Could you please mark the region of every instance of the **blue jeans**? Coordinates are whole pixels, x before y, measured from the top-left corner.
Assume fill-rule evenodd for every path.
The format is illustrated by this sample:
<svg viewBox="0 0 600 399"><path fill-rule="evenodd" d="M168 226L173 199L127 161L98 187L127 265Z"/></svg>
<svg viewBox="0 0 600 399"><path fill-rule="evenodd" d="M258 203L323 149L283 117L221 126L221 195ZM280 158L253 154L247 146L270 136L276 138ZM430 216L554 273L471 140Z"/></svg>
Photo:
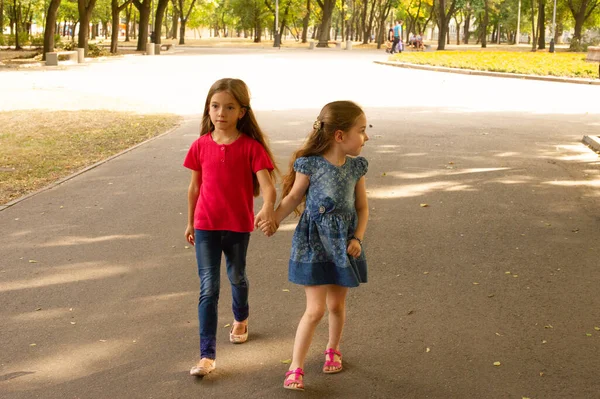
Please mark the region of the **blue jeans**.
<svg viewBox="0 0 600 399"><path fill-rule="evenodd" d="M200 343L200 352L201 358L216 359L216 335L218 318L217 314L220 289L220 275L221 253L225 254L227 273L232 289L232 307L235 321L243 321L247 319L249 314L248 297L248 282L245 270L246 264L246 255L249 241L250 233L241 233L229 231L212 231L195 229L195 246L200 282L200 292L198 308Z"/></svg>

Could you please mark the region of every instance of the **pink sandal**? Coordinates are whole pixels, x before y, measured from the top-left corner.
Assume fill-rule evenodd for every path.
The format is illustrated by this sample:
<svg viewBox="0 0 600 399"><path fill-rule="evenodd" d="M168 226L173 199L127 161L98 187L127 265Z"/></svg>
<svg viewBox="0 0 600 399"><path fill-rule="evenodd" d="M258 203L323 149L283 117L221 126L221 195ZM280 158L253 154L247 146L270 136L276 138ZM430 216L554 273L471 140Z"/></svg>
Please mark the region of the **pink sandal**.
<svg viewBox="0 0 600 399"><path fill-rule="evenodd" d="M284 388L292 390L304 391L304 387L303 380L300 379L299 376L304 376L303 369L297 368L298 369L288 371L285 375L286 379L284 382ZM290 375L294 375L294 379L287 379ZM296 384L295 386L291 384Z"/></svg>
<svg viewBox="0 0 600 399"><path fill-rule="evenodd" d="M332 348L330 348L325 351L325 353L329 358L328 360L326 357L322 372L330 374L337 373L342 371L342 365L341 360L342 356L340 352ZM334 355L338 355L341 361L334 361ZM326 369L329 367L334 367L334 370Z"/></svg>

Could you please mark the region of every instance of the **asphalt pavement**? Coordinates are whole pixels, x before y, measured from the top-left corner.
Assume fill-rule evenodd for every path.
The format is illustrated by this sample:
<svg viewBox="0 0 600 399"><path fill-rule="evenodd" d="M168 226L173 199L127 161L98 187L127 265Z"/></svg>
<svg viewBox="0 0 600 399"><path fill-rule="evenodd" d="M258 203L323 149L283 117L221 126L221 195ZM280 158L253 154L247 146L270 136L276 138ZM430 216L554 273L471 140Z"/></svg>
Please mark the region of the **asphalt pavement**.
<svg viewBox="0 0 600 399"><path fill-rule="evenodd" d="M276 398L302 395L313 398L599 398L600 339L599 254L600 159L580 141L584 135L599 135L598 87L408 70L372 63L386 58L381 52L326 50L181 49L173 54L150 57L132 57L54 70L0 72L0 85L10 97L0 97L0 109L117 109L135 112L171 112L186 116L180 127L82 174L0 211L0 398L166 398L217 397ZM333 376L320 373L327 336L326 320L318 327L305 369L305 393L284 391L282 385L298 321L304 309L303 289L287 282L287 261L295 219L290 217L272 239L253 232L248 255L251 312L248 343L229 345L227 324L232 323L230 290L223 269L216 371L201 380L187 375L198 356L197 311L198 281L193 250L184 240L189 172L181 166L188 147L198 134L199 114L209 86L217 77L236 76L249 82L257 119L269 136L279 167L286 170L290 154L299 146L323 104L334 99L352 99L365 106L371 139L362 152L370 164L367 180L370 214L365 246L369 267L369 283L350 291L343 342L344 372Z"/></svg>

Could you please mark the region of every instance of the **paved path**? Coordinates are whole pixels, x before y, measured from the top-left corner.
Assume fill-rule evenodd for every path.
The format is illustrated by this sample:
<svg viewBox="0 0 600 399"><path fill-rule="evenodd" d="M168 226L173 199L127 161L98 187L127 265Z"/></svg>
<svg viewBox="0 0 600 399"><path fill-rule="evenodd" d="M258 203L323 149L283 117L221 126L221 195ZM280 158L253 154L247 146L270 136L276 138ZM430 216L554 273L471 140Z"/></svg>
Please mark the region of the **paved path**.
<svg viewBox="0 0 600 399"><path fill-rule="evenodd" d="M363 151L370 161L368 180L371 216L366 242L371 282L350 292L343 348L346 371L329 377L320 373L327 324L319 326L306 368L307 397L358 398L590 398L597 397L600 340L599 259L600 166L598 156L579 143L583 135L599 134L600 113L594 101L598 88L576 85L464 76L385 67L371 62L385 57L375 52L192 49L171 56L129 58L54 71L0 72L1 109L78 109L101 108L151 112L174 112L187 116L180 128L80 176L0 212L0 396L4 398L160 398L225 397L270 398L291 396L281 388L296 325L305 305L301 289L287 282L287 262L293 219L271 240L254 233L248 258L251 283L251 341L241 346L228 345L226 324L231 322L229 287L221 290L218 371L199 381L186 374L197 357L196 303L198 286L193 254L183 241L188 173L180 165L190 143L197 137L199 114L209 85L221 76L238 76L249 82L259 121L268 133L282 169L326 100L350 98L366 106L372 139ZM161 93L151 90L153 80L161 82Z"/></svg>

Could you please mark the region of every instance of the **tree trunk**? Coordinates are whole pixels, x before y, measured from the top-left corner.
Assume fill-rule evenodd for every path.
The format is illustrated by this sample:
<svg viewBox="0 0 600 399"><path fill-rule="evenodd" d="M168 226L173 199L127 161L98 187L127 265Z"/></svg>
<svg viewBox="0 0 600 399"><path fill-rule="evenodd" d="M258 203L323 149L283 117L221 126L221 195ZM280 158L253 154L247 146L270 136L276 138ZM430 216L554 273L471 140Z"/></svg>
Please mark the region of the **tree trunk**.
<svg viewBox="0 0 600 399"><path fill-rule="evenodd" d="M4 0L0 0L0 35L3 35L4 29Z"/></svg>
<svg viewBox="0 0 600 399"><path fill-rule="evenodd" d="M319 29L320 31L319 39L317 47L328 47L329 32L330 30L333 11L335 4L335 0L316 0L323 11L321 24Z"/></svg>
<svg viewBox="0 0 600 399"><path fill-rule="evenodd" d="M482 26L481 37L481 47L486 49L487 45L487 29L489 22L489 5L488 0L484 0L484 18Z"/></svg>
<svg viewBox="0 0 600 399"><path fill-rule="evenodd" d="M147 47L148 37L148 31L150 12L150 0L144 0L141 2L138 0L133 0L133 3L137 9L139 13L139 26L138 30L139 32L138 36L137 51L146 51Z"/></svg>
<svg viewBox="0 0 600 399"><path fill-rule="evenodd" d="M78 39L78 48L84 48L84 54L87 55L88 49L89 25L90 18L96 2L96 0L78 0L79 22L80 25Z"/></svg>
<svg viewBox="0 0 600 399"><path fill-rule="evenodd" d="M583 27L587 19L591 16L593 12L600 4L597 0L582 0L580 4L578 4L579 8L580 9L576 9L574 4L572 0L568 0L568 5L571 12L575 21L574 32L570 47L570 51L582 51L581 43L582 33Z"/></svg>
<svg viewBox="0 0 600 399"><path fill-rule="evenodd" d="M469 13L465 16L464 35L464 39L463 37L464 44L468 44L469 42L470 34L469 29L470 31L470 27L471 13Z"/></svg>
<svg viewBox="0 0 600 399"><path fill-rule="evenodd" d="M542 50L545 49L545 0L539 0L538 13L538 49Z"/></svg>
<svg viewBox="0 0 600 399"><path fill-rule="evenodd" d="M305 13L302 24L303 28L302 35L301 43L307 43L307 34L309 23L310 18L311 0L307 0L306 3L306 8Z"/></svg>
<svg viewBox="0 0 600 399"><path fill-rule="evenodd" d="M456 45L459 46L460 44L460 28L462 21L460 22L458 21L456 16L455 15L456 27Z"/></svg>
<svg viewBox="0 0 600 399"><path fill-rule="evenodd" d="M450 0L452 1L447 12L446 9L446 5L448 0L439 0L437 4L437 21L439 32L438 41L438 45L437 50L445 50L446 40L450 18L454 13L456 5L456 0Z"/></svg>
<svg viewBox="0 0 600 399"><path fill-rule="evenodd" d="M126 12L126 19L125 38L125 42L129 42L130 40L130 31L131 15L132 11L131 8L133 7L130 2L129 4Z"/></svg>
<svg viewBox="0 0 600 399"><path fill-rule="evenodd" d="M532 46L532 52L536 52L536 37L535 16L535 1L531 1L531 12L532 32L532 38L531 42Z"/></svg>
<svg viewBox="0 0 600 399"><path fill-rule="evenodd" d="M56 21L57 11L60 5L61 0L51 0L48 9L44 33L44 46L43 51L42 58L45 62L46 53L54 51L54 38ZM0 29L0 35L2 32Z"/></svg>
<svg viewBox="0 0 600 399"><path fill-rule="evenodd" d="M162 29L162 25L166 10L168 6L169 0L158 0L155 18L155 25L154 29L155 35L155 43L161 44Z"/></svg>
<svg viewBox="0 0 600 399"><path fill-rule="evenodd" d="M179 13L177 8L175 4L175 0L173 0L173 7L172 26L171 30L172 36L173 34L172 39L177 39L178 23L179 17Z"/></svg>
<svg viewBox="0 0 600 399"><path fill-rule="evenodd" d="M13 11L13 17L15 28L14 27L15 43L15 50L20 50L21 48L19 40L19 19L17 13L17 0L14 0Z"/></svg>
<svg viewBox="0 0 600 399"><path fill-rule="evenodd" d="M120 20L119 16L122 10L129 6L131 0L127 0L126 2L119 6L118 1L120 0L112 0L111 7L112 21L111 44L110 53L116 54L118 50L118 40L120 28ZM127 26L125 30L128 30Z"/></svg>

